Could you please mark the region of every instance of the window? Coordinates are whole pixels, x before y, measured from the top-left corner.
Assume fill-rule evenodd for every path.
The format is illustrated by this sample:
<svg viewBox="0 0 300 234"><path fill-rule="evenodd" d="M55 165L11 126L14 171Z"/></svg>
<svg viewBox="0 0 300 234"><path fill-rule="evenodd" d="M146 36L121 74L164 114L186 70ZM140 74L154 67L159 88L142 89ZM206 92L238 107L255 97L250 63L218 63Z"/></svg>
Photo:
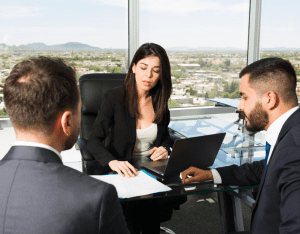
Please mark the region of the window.
<svg viewBox="0 0 300 234"><path fill-rule="evenodd" d="M238 87L239 89L239 79L238 75L242 68L246 66L247 58L248 25L249 13L249 0L232 0L228 1L216 0L209 1L199 0L188 0L184 1L176 0L167 0L163 1L157 0L148 1L144 0L140 0L140 44L147 42L153 42L159 44L165 48L168 54L171 63L172 71L173 92L169 106L172 107L182 107L214 105L212 102L208 102L206 98L224 97L225 98L239 98Z"/></svg>
<svg viewBox="0 0 300 234"><path fill-rule="evenodd" d="M300 76L300 39L300 27L299 25L300 17L299 13L300 9L300 5L299 1L295 0L279 1L267 0L262 1L261 33L260 48L260 58L273 57L280 57L289 60L293 64L297 74L299 82ZM297 88L297 95L300 96L300 86L298 81Z"/></svg>
<svg viewBox="0 0 300 234"><path fill-rule="evenodd" d="M125 72L127 67L128 47L128 5L127 1L117 1L93 0L59 1L55 0L47 1L22 1L12 0L0 4L0 84L4 82L14 65L20 61L29 57L43 55L43 56L60 57L72 64L76 67L78 80L82 74L96 72ZM7 116L3 110L4 104L2 100L2 93L0 88L0 117Z"/></svg>

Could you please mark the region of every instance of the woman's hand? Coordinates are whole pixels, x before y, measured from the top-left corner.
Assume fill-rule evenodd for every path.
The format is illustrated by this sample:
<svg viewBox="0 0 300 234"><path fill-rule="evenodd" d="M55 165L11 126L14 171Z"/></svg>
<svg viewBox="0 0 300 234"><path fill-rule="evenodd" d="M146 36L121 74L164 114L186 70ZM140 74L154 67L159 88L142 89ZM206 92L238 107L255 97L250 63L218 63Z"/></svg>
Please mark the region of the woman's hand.
<svg viewBox="0 0 300 234"><path fill-rule="evenodd" d="M108 163L108 164L111 169L112 170L117 172L120 176L124 177L124 176L128 177L128 178L137 176L137 170L139 170L135 168L127 161L123 161L113 160Z"/></svg>
<svg viewBox="0 0 300 234"><path fill-rule="evenodd" d="M155 147L151 149L153 150L150 151L151 156L150 158L154 161L156 161L162 159L167 159L168 157L168 151L162 146L158 147L159 148Z"/></svg>

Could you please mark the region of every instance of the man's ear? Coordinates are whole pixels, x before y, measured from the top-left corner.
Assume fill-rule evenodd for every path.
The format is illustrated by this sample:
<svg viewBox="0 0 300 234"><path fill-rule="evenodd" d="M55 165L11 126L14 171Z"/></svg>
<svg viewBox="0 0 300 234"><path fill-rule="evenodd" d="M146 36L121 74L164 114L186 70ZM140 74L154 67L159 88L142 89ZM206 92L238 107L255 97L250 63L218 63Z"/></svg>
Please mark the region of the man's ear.
<svg viewBox="0 0 300 234"><path fill-rule="evenodd" d="M60 118L60 123L63 131L65 135L69 136L70 135L71 125L71 124L73 120L73 116L71 112L70 111L67 111L63 112Z"/></svg>
<svg viewBox="0 0 300 234"><path fill-rule="evenodd" d="M265 93L262 98L264 107L270 110L276 108L274 107L278 106L279 102L279 98L277 94L273 91L269 91Z"/></svg>

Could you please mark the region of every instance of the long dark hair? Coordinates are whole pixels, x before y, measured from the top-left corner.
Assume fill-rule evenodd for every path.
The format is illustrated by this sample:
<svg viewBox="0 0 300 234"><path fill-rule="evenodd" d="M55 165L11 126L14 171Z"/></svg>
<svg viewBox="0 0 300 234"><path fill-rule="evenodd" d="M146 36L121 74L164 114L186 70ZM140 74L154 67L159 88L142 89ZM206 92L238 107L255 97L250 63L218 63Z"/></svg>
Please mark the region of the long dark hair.
<svg viewBox="0 0 300 234"><path fill-rule="evenodd" d="M137 50L133 58L131 63L124 83L125 90L125 106L128 111L132 117L139 118L140 114L138 106L138 96L136 88L136 84L135 75L133 72L132 68L134 64L136 65L139 61L147 57L152 56L157 56L160 60L160 71L159 80L155 87L150 90L149 95L151 95L154 109L155 115L154 123L159 123L162 121L164 112L168 109L168 101L172 92L171 71L169 59L165 50L160 46L156 44L152 43L145 43Z"/></svg>

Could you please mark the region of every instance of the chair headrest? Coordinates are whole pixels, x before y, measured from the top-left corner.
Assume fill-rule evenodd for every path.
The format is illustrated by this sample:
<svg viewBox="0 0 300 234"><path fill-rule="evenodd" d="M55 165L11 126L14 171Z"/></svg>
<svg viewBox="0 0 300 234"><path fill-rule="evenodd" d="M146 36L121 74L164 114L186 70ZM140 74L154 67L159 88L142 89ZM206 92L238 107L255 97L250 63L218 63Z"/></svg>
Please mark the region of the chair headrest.
<svg viewBox="0 0 300 234"><path fill-rule="evenodd" d="M79 81L80 93L81 93L82 109L81 107L82 114L88 114L97 115L99 109L102 103L104 98L104 94L110 89L122 86L126 77L126 73L93 73L91 74L86 74L80 77Z"/></svg>

